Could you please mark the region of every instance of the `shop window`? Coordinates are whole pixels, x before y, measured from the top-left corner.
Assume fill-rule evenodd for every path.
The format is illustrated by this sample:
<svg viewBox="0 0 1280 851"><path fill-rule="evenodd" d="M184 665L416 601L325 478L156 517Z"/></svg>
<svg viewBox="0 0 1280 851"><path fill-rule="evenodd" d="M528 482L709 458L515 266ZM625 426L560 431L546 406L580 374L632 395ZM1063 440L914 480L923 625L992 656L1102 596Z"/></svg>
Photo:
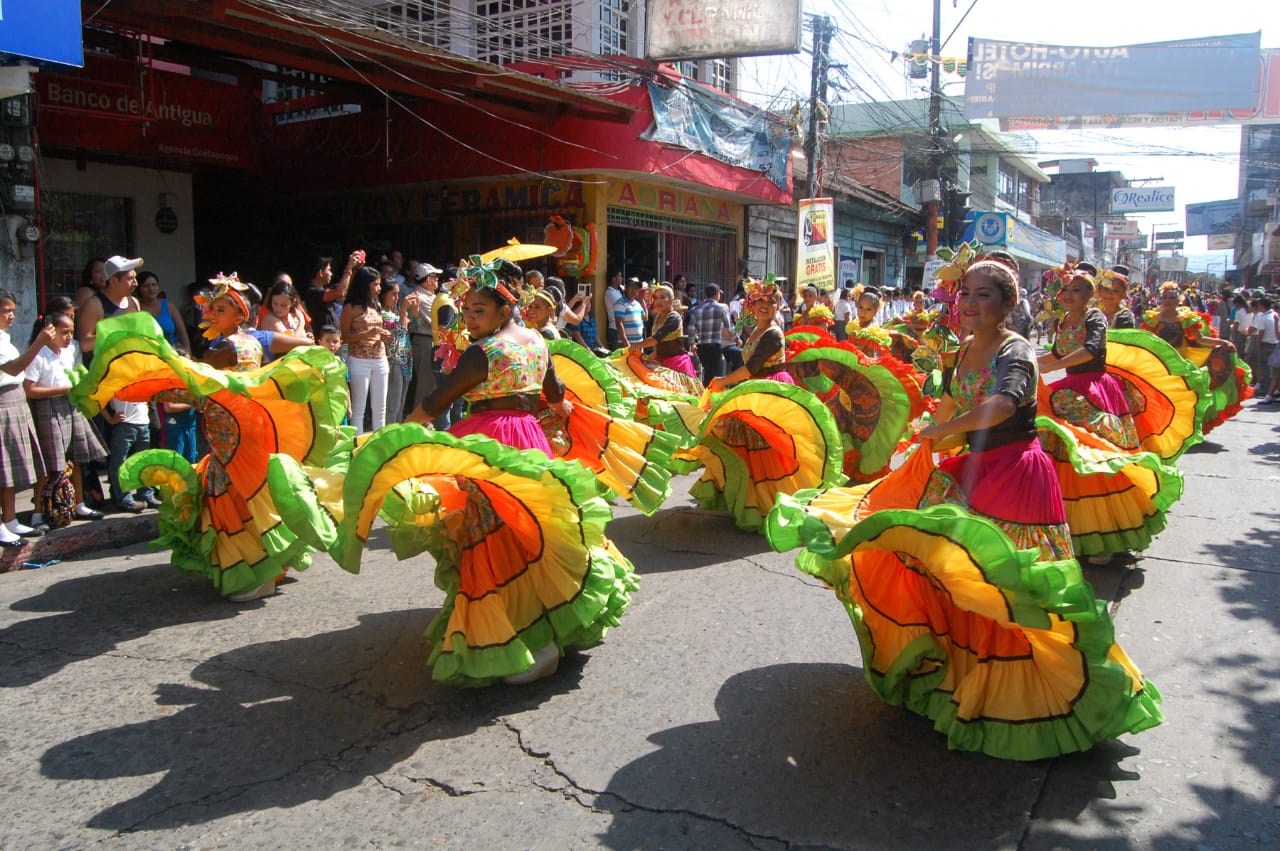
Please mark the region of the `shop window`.
<svg viewBox="0 0 1280 851"><path fill-rule="evenodd" d="M864 249L862 253L861 276L861 282L869 286L883 286L885 282L885 252L873 250Z"/></svg>
<svg viewBox="0 0 1280 851"><path fill-rule="evenodd" d="M135 256L133 199L127 198L70 193L50 192L44 195L42 213L49 233L43 242L45 267L45 300L60 295L72 296L80 284L83 270L91 258L116 255Z"/></svg>
<svg viewBox="0 0 1280 851"><path fill-rule="evenodd" d="M796 254L796 239L771 234L769 238L766 265L766 273L772 273L779 277L794 278L795 274Z"/></svg>

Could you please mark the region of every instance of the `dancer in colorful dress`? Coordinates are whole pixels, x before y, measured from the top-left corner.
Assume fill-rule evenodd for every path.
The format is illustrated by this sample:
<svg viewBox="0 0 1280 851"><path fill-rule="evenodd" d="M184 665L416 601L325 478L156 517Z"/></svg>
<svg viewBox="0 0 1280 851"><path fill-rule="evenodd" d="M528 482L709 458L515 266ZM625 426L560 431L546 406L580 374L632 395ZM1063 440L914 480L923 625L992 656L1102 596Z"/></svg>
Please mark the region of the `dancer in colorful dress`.
<svg viewBox="0 0 1280 851"><path fill-rule="evenodd" d="M778 495L844 482L842 439L831 411L811 391L799 386L786 370L783 334L775 321L781 300L774 280L747 283L747 308L756 324L744 348L744 366L722 378L713 378L708 390L713 392L735 383L734 389L710 395L705 404L709 409L699 427L695 445L678 453L673 466L676 472L690 472L701 466L704 474L690 489L705 510L728 510L737 526L749 532L760 530Z"/></svg>
<svg viewBox="0 0 1280 851"><path fill-rule="evenodd" d="M1208 332L1208 324L1203 317L1183 305L1183 297L1178 283L1169 281L1160 286L1158 306L1143 313L1141 327L1169 343L1184 357L1207 371L1212 398L1210 409L1205 419L1202 433L1206 434L1241 410L1241 403L1253 395L1247 368L1240 359L1231 343L1211 336Z"/></svg>
<svg viewBox="0 0 1280 851"><path fill-rule="evenodd" d="M1137 319L1126 303L1130 287L1127 267L1117 266L1099 273L1096 279L1099 308L1106 318L1109 329L1137 329Z"/></svg>
<svg viewBox="0 0 1280 851"><path fill-rule="evenodd" d="M262 346L244 326L251 316L247 286L234 275L212 278L213 293L202 298L204 336L214 341L205 357L225 369L184 359L167 344L149 315L139 312L106 319L98 325L97 356L88 372L76 375L69 398L88 416L94 415L114 397L127 402L169 401L192 405L199 411L211 453L194 465L170 449L150 449L130 457L119 471L122 488L157 487L162 493L159 542L172 550L172 563L182 570L210 577L216 589L236 603L272 595L286 568L304 569L309 563L309 548L283 525L266 485L267 459L276 452L316 465L328 457L338 441L348 402L343 365L321 346L298 347L261 369Z"/></svg>
<svg viewBox="0 0 1280 851"><path fill-rule="evenodd" d="M1088 263L1068 264L1053 270L1053 280L1047 294L1065 309L1051 351L1039 357L1038 366L1045 373L1063 369L1068 374L1049 386L1053 414L1066 421L1083 427L1122 449L1135 450L1139 448L1139 440L1121 384L1106 372L1107 318L1103 311L1090 306L1096 287L1097 268Z"/></svg>
<svg viewBox="0 0 1280 851"><path fill-rule="evenodd" d="M954 305L967 335L934 424L920 432L925 442L892 474L871 484L779 498L766 529L772 546L782 551L804 544L797 566L831 584L857 628L867 682L881 698L930 718L952 747L1009 759L1032 760L1088 749L1098 741L1159 724L1159 695L1118 648L1105 607L1095 600L1075 561L1055 472L1035 433L1037 363L1030 344L1001 325L1018 298L1016 271L1000 260L980 259L964 268ZM932 466L932 442L957 437L967 440L968 451Z"/></svg>
<svg viewBox="0 0 1280 851"><path fill-rule="evenodd" d="M683 374L697 381L697 371L689 354L680 313L674 309L674 291L666 285L659 285L653 288L651 301L652 321L652 333L640 342L631 345L631 352L642 354L649 349L653 349L655 358L662 366Z"/></svg>
<svg viewBox="0 0 1280 851"><path fill-rule="evenodd" d="M718 391L749 379L766 379L794 385L794 380L785 369L785 343L783 331L776 318L781 304L781 294L771 275L762 282L749 281L746 285L746 298L745 313L753 327L742 348L743 366L724 376L713 378L708 386L709 390ZM812 296L816 299L817 290L813 288Z"/></svg>
<svg viewBox="0 0 1280 851"><path fill-rule="evenodd" d="M338 467L309 478L301 464L275 458L272 485L296 532L329 551L342 566L356 571L374 519L381 513L392 525L392 540L401 558L427 551L436 559L436 582L447 594L443 608L428 629L434 678L459 685L522 684L553 674L566 647L594 643L620 618L637 583L632 566L602 534L611 513L592 474L576 462L552 460L550 446L536 416L541 395L571 414L542 336L513 322L521 270L504 260L485 265L476 256L462 273L469 284L462 314L469 340L452 370L401 425L389 425L367 439ZM460 397L470 402L470 414L444 433L422 430L431 420Z"/></svg>

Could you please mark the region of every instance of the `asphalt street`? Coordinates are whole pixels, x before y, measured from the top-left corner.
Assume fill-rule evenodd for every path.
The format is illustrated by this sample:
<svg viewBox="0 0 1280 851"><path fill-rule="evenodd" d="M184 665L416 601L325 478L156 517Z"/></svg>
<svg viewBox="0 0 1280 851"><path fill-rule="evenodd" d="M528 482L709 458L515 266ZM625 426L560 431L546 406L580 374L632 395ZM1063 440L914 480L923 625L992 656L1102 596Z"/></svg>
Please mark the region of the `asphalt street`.
<svg viewBox="0 0 1280 851"><path fill-rule="evenodd" d="M1273 539L1280 525L1280 410L1250 407L1180 462L1188 487L1167 528L1135 569L1090 569L1097 595L1112 600L1118 638L1164 695L1165 725L1074 756L1024 765L949 751L927 721L876 700L863 681L853 628L831 592L721 515L697 511L681 478L668 505L650 519L621 506L609 531L643 576L629 613L601 644L566 657L557 676L529 686L460 690L431 682L423 631L442 601L427 558L399 563L377 536L360 575L344 573L324 557L270 599L239 606L220 600L206 581L181 575L145 545L88 553L49 567L0 575L0 848L246 848L412 847L473 849L1110 848L1276 848L1280 844L1280 566Z"/></svg>

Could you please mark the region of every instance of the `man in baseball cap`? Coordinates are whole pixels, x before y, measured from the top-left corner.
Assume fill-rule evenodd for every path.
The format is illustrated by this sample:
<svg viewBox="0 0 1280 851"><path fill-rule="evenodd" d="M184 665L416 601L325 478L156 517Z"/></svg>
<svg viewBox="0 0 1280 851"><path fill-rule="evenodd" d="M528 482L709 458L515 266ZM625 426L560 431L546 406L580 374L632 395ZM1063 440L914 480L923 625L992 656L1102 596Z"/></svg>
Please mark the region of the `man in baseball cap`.
<svg viewBox="0 0 1280 851"><path fill-rule="evenodd" d="M142 266L145 261L141 258L126 258L120 255L116 255L109 258L105 263L104 271L107 278L109 279L126 272L136 270Z"/></svg>

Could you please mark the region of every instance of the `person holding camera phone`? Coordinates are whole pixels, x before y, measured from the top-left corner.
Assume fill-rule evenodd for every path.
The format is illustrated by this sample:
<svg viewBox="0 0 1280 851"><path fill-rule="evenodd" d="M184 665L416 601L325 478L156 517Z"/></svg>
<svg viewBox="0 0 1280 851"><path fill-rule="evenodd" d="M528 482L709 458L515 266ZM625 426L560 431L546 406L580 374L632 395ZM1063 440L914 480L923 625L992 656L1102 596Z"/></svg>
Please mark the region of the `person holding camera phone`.
<svg viewBox="0 0 1280 851"><path fill-rule="evenodd" d="M341 276L334 282L333 277L332 258L323 256L316 258L309 284L303 295L303 301L310 320L313 339L317 337L319 328L327 325L338 326L342 303L354 271L364 265L365 253L362 249L350 253Z"/></svg>
<svg viewBox="0 0 1280 851"><path fill-rule="evenodd" d="M591 292L590 283L578 283L576 294L565 301L557 323L566 338L571 339L587 348L592 348L587 343L582 332L582 325L591 306ZM557 276L547 278L547 285L556 287L562 292L567 292L565 282Z"/></svg>

